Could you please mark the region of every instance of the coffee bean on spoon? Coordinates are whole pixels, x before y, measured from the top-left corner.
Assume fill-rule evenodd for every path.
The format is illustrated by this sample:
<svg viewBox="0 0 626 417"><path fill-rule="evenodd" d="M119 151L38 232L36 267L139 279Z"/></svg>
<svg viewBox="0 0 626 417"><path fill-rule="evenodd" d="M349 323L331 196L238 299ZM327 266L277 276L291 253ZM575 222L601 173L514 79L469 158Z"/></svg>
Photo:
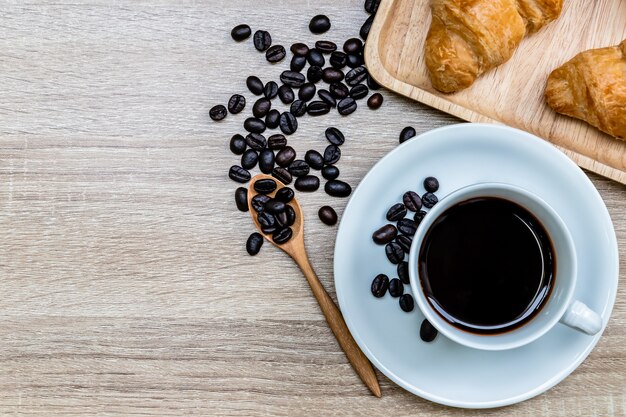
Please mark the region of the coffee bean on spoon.
<svg viewBox="0 0 626 417"><path fill-rule="evenodd" d="M294 115L296 117L300 117L307 113L307 106L305 102L300 100L295 100L291 105L290 109L290 113Z"/></svg>
<svg viewBox="0 0 626 417"><path fill-rule="evenodd" d="M332 67L337 69L341 69L345 67L347 63L347 56L344 52L336 51L331 54L331 55L329 59L329 62Z"/></svg>
<svg viewBox="0 0 626 417"><path fill-rule="evenodd" d="M225 106L221 105L215 105L217 106L212 107L209 112L210 118L215 121L219 121L224 119L227 115L227 110Z"/></svg>
<svg viewBox="0 0 626 417"><path fill-rule="evenodd" d="M260 179L254 183L254 188L257 193L262 194L267 194L265 195L272 193L277 187L277 183L272 179Z"/></svg>
<svg viewBox="0 0 626 417"><path fill-rule="evenodd" d="M338 113L344 116L348 115L354 112L357 108L357 104L355 100L350 97L347 97L343 99L337 104Z"/></svg>
<svg viewBox="0 0 626 417"><path fill-rule="evenodd" d="M392 264L397 264L403 261L405 253L403 249L398 244L394 242L389 242L385 247L385 252L388 259Z"/></svg>
<svg viewBox="0 0 626 417"><path fill-rule="evenodd" d="M241 112L245 107L246 103L246 100L244 96L237 94L234 95L230 97L228 104L228 109L231 114L237 114Z"/></svg>
<svg viewBox="0 0 626 417"><path fill-rule="evenodd" d="M345 182L338 180L328 180L325 185L325 192L330 195L334 197L348 197L351 193L352 189L350 185Z"/></svg>
<svg viewBox="0 0 626 417"><path fill-rule="evenodd" d="M322 79L323 73L322 67L313 65L308 68L307 73L307 77L306 77L309 82L315 83L319 82Z"/></svg>
<svg viewBox="0 0 626 417"><path fill-rule="evenodd" d="M338 129L334 127L330 127L326 129L325 134L326 139L333 145L340 146L345 142L345 137L342 132Z"/></svg>
<svg viewBox="0 0 626 417"><path fill-rule="evenodd" d="M298 127L297 119L292 113L288 112L283 112L280 117L279 125L281 130L284 134L289 135L294 134Z"/></svg>
<svg viewBox="0 0 626 417"><path fill-rule="evenodd" d="M275 109L271 109L268 113L265 118L265 123L267 128L272 129L278 128L279 124L280 116L280 112Z"/></svg>
<svg viewBox="0 0 626 417"><path fill-rule="evenodd" d="M424 181L423 185L426 191L431 193L435 193L439 188L439 184L438 180L434 177L427 177Z"/></svg>
<svg viewBox="0 0 626 417"><path fill-rule="evenodd" d="M281 101L285 104L289 104L293 102L295 98L295 95L292 88L287 85L283 85L279 87L278 91L278 95Z"/></svg>
<svg viewBox="0 0 626 417"><path fill-rule="evenodd" d="M289 86L293 88L300 88L305 82L305 76L299 72L291 71L283 71L280 76L280 79L282 83Z"/></svg>
<svg viewBox="0 0 626 417"><path fill-rule="evenodd" d="M272 42L271 36L268 31L259 30L254 33L253 39L253 43L255 47L258 51L263 52L267 50L271 46Z"/></svg>
<svg viewBox="0 0 626 417"><path fill-rule="evenodd" d="M330 84L333 83L342 81L344 78L344 73L341 71L332 67L328 67L322 70L322 78L325 82Z"/></svg>
<svg viewBox="0 0 626 417"><path fill-rule="evenodd" d="M362 52L363 48L363 44L361 40L357 38L351 38L347 40L346 40L344 44L343 45L343 51L347 54L357 54Z"/></svg>
<svg viewBox="0 0 626 417"><path fill-rule="evenodd" d="M264 87L264 89L263 93L265 97L266 98L271 100L271 99L275 98L278 94L278 90L279 88L277 83L273 81L269 81Z"/></svg>
<svg viewBox="0 0 626 417"><path fill-rule="evenodd" d="M276 167L272 172L272 176L274 177L286 185L290 184L292 181L292 175L284 168L280 167Z"/></svg>
<svg viewBox="0 0 626 417"><path fill-rule="evenodd" d="M255 133L251 133L246 136L246 143L248 147L254 150L259 151L263 150L266 146L266 140L264 136L260 134Z"/></svg>
<svg viewBox="0 0 626 417"><path fill-rule="evenodd" d="M335 211L332 207L328 206L323 206L318 210L318 215L321 221L325 224L331 226L336 224L338 219L337 213Z"/></svg>
<svg viewBox="0 0 626 417"><path fill-rule="evenodd" d="M384 274L379 274L373 279L371 286L371 292L375 297L380 298L384 296L389 286L389 278Z"/></svg>
<svg viewBox="0 0 626 417"><path fill-rule="evenodd" d="M229 176L232 180L240 183L244 183L249 181L251 177L251 176L250 172L240 166L234 165L229 169Z"/></svg>
<svg viewBox="0 0 626 417"><path fill-rule="evenodd" d="M324 166L324 160L321 154L315 150L310 150L306 152L305 156L305 160L309 165L312 169L321 170Z"/></svg>
<svg viewBox="0 0 626 417"><path fill-rule="evenodd" d="M289 187L283 187L277 191L275 195L275 199L284 203L288 203L293 200L293 199L295 195L294 190Z"/></svg>
<svg viewBox="0 0 626 417"><path fill-rule="evenodd" d="M418 226L426 215L426 212L422 210L419 210L414 216L414 221Z"/></svg>
<svg viewBox="0 0 626 417"><path fill-rule="evenodd" d="M286 52L285 48L281 45L272 45L266 52L266 60L271 63L276 63L281 61L285 58L286 54Z"/></svg>
<svg viewBox="0 0 626 417"><path fill-rule="evenodd" d="M404 286L402 282L397 278L395 278L390 280L389 285L389 292L392 297L396 298L402 296L404 292Z"/></svg>
<svg viewBox="0 0 626 417"><path fill-rule="evenodd" d="M231 36L235 41L240 42L248 38L251 34L251 27L245 24L241 24L236 26L231 30Z"/></svg>
<svg viewBox="0 0 626 417"><path fill-rule="evenodd" d="M241 158L241 166L247 170L252 169L256 166L258 159L258 152L252 149L247 149L244 153Z"/></svg>
<svg viewBox="0 0 626 417"><path fill-rule="evenodd" d="M421 197L417 193L412 191L407 191L403 196L403 202L406 208L412 212L416 212L420 210L422 205Z"/></svg>
<svg viewBox="0 0 626 417"><path fill-rule="evenodd" d="M240 211L244 212L248 212L249 210L248 202L247 197L247 188L241 187L240 187L236 189L235 194L235 202L238 209Z"/></svg>
<svg viewBox="0 0 626 417"><path fill-rule="evenodd" d="M249 76L246 81L246 84L250 92L251 92L255 95L259 95L263 94L264 89L264 85L260 79L256 76Z"/></svg>
<svg viewBox="0 0 626 417"><path fill-rule="evenodd" d="M328 90L322 89L318 91L318 95L320 99L330 107L336 107L336 100Z"/></svg>
<svg viewBox="0 0 626 417"><path fill-rule="evenodd" d="M360 29L359 34L362 39L367 40L374 19L374 15L370 15L372 16L368 17Z"/></svg>
<svg viewBox="0 0 626 417"><path fill-rule="evenodd" d="M321 34L329 30L331 26L330 20L327 16L323 15L315 15L311 20L309 24L309 29L312 33L317 34Z"/></svg>
<svg viewBox="0 0 626 417"><path fill-rule="evenodd" d="M286 146L278 152L275 157L275 163L281 167L286 167L290 165L294 161L296 157L296 151L290 146Z"/></svg>
<svg viewBox="0 0 626 417"><path fill-rule="evenodd" d="M302 56L294 55L290 63L290 70L296 72L300 72L306 65L307 61L305 56Z"/></svg>
<svg viewBox="0 0 626 417"><path fill-rule="evenodd" d="M272 233L277 230L278 226L277 222L274 216L264 210L257 214L257 220L260 226L262 231L267 234Z"/></svg>
<svg viewBox="0 0 626 417"><path fill-rule="evenodd" d="M438 199L436 195L430 192L426 192L422 197L422 202L424 207L428 208L432 208L438 201Z"/></svg>
<svg viewBox="0 0 626 417"><path fill-rule="evenodd" d="M248 132L255 133L262 133L267 129L263 120L257 118L251 117L252 118L247 118L244 122L244 127Z"/></svg>
<svg viewBox="0 0 626 417"><path fill-rule="evenodd" d="M399 142L402 143L416 136L416 131L413 127L409 126L403 128L400 134L399 138Z"/></svg>
<svg viewBox="0 0 626 417"><path fill-rule="evenodd" d="M338 168L333 165L329 165L322 168L322 175L325 179L329 180L333 180L337 178L338 178L340 173Z"/></svg>
<svg viewBox="0 0 626 417"><path fill-rule="evenodd" d="M308 104L307 109L307 113L311 116L320 116L329 113L330 109L330 106L326 103L322 101L313 101Z"/></svg>
<svg viewBox="0 0 626 417"><path fill-rule="evenodd" d="M308 54L309 48L306 44L302 43L295 43L291 45L290 49L293 54L297 56L305 56Z"/></svg>
<svg viewBox="0 0 626 417"><path fill-rule="evenodd" d="M411 247L412 241L411 237L404 235L400 234L402 235L398 235L396 239L396 243L398 243L406 253L409 253Z"/></svg>
<svg viewBox="0 0 626 417"><path fill-rule="evenodd" d="M318 50L314 48L310 49L307 55L307 62L312 66L323 67L325 64L325 59L321 51Z"/></svg>
<svg viewBox="0 0 626 417"><path fill-rule="evenodd" d="M236 155L240 155L244 153L245 151L247 146L245 138L241 135L240 134L236 134L234 135L233 135L230 141L230 149L232 153Z"/></svg>
<svg viewBox="0 0 626 417"><path fill-rule="evenodd" d="M413 297L409 294L403 294L399 299L399 304L401 308L404 312L409 312L413 311L414 307L414 301Z"/></svg>
<svg viewBox="0 0 626 417"><path fill-rule="evenodd" d="M288 170L290 174L296 177L303 177L309 174L310 170L309 166L305 161L301 160L294 160L289 166Z"/></svg>
<svg viewBox="0 0 626 417"><path fill-rule="evenodd" d="M315 191L319 188L320 182L318 177L310 175L300 177L295 180L295 187L298 191L305 192L311 192Z"/></svg>
<svg viewBox="0 0 626 417"><path fill-rule="evenodd" d="M248 237L246 244L246 250L250 256L254 256L258 254L263 244L264 239L260 233L254 232Z"/></svg>
<svg viewBox="0 0 626 417"><path fill-rule="evenodd" d="M375 14L377 12L380 2L380 0L366 0L365 3L364 7L366 12L371 14Z"/></svg>
<svg viewBox="0 0 626 417"><path fill-rule="evenodd" d="M274 215L284 212L286 210L286 206L285 203L276 199L272 199L266 203L265 206L265 210Z"/></svg>
<svg viewBox="0 0 626 417"><path fill-rule="evenodd" d="M273 150L265 149L259 153L259 168L262 173L269 174L273 171L274 167L275 159Z"/></svg>
<svg viewBox="0 0 626 417"><path fill-rule="evenodd" d="M331 144L327 146L324 152L323 158L323 162L328 165L332 165L338 162L341 156L341 151L339 147Z"/></svg>
<svg viewBox="0 0 626 417"><path fill-rule="evenodd" d="M428 320L424 319L420 327L420 338L425 342L431 342L435 339L438 334L437 330Z"/></svg>
<svg viewBox="0 0 626 417"><path fill-rule="evenodd" d="M345 81L348 86L354 86L361 83L366 79L368 74L366 68L363 66L359 66L352 69L345 75Z"/></svg>
<svg viewBox="0 0 626 417"><path fill-rule="evenodd" d="M329 90L332 96L338 100L345 98L349 95L349 90L347 86L341 82L337 83L334 83L330 85Z"/></svg>
<svg viewBox="0 0 626 417"><path fill-rule="evenodd" d="M400 203L398 203L391 206L386 215L386 220L395 222L400 220L404 218L407 212L407 209L404 204Z"/></svg>
<svg viewBox="0 0 626 417"><path fill-rule="evenodd" d="M329 54L337 50L337 46L334 42L322 40L320 40L315 43L315 49L316 49L325 54Z"/></svg>
<svg viewBox="0 0 626 417"><path fill-rule="evenodd" d="M286 213L286 210L282 211L282 212L275 214L275 217L277 222L280 227L285 227L289 226L288 221L290 220L289 219Z"/></svg>
<svg viewBox="0 0 626 417"><path fill-rule="evenodd" d="M260 98L254 103L252 111L255 118L261 118L265 117L271 108L271 101L266 98Z"/></svg>
<svg viewBox="0 0 626 417"><path fill-rule="evenodd" d="M373 110L376 110L382 106L383 102L383 97L380 93L376 93L369 97L369 98L367 102L368 107Z"/></svg>
<svg viewBox="0 0 626 417"><path fill-rule="evenodd" d="M358 84L351 88L349 95L354 99L357 100L361 99L365 97L369 94L369 89L363 84Z"/></svg>
<svg viewBox="0 0 626 417"><path fill-rule="evenodd" d="M386 224L374 232L372 236L374 243L381 245L389 243L395 239L398 233L397 229L394 225L390 224Z"/></svg>
<svg viewBox="0 0 626 417"><path fill-rule="evenodd" d="M265 204L272 199L269 196L261 194L256 194L251 200L252 208L258 213L259 213L265 210Z"/></svg>
<svg viewBox="0 0 626 417"><path fill-rule="evenodd" d="M408 269L408 262L404 261L400 263L399 263L397 267L397 273L399 277L400 280L405 284L410 284L410 281Z"/></svg>
<svg viewBox="0 0 626 417"><path fill-rule="evenodd" d="M397 228L399 232L403 234L408 236L412 236L415 234L417 227L417 223L414 221L410 219L402 219L397 222Z"/></svg>
<svg viewBox="0 0 626 417"><path fill-rule="evenodd" d="M291 239L293 233L291 228L289 227L286 227L279 229L273 233L272 238L273 241L278 244L283 244L287 242Z"/></svg>
<svg viewBox="0 0 626 417"><path fill-rule="evenodd" d="M286 208L285 212L287 217L287 226L290 226L294 224L296 216L295 211L291 205L287 205Z"/></svg>
<svg viewBox="0 0 626 417"><path fill-rule="evenodd" d="M303 101L306 102L311 100L315 95L317 89L316 88L315 84L308 82L310 83L305 83L300 89L298 93L298 98Z"/></svg>

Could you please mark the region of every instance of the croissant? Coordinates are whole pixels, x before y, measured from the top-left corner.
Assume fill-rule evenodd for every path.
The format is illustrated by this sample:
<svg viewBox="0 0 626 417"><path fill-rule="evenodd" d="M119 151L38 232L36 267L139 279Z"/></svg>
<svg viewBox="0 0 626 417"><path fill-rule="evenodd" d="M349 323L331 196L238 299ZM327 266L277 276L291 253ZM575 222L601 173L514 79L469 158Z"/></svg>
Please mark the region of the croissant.
<svg viewBox="0 0 626 417"><path fill-rule="evenodd" d="M562 8L562 0L431 0L432 22L426 39L425 60L434 88L445 93L452 93L468 87L483 73L507 61L525 36L535 32L558 17Z"/></svg>
<svg viewBox="0 0 626 417"><path fill-rule="evenodd" d="M626 140L626 39L618 46L590 50L580 53L568 62L553 71L548 78L545 94L547 104L557 112L583 120L603 131L619 139Z"/></svg>

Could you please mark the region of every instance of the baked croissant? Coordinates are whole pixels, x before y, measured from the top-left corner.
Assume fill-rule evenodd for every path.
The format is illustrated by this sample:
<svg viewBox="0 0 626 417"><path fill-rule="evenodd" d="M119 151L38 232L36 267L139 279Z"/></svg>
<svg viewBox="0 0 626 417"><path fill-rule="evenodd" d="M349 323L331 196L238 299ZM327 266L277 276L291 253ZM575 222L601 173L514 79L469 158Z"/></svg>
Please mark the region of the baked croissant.
<svg viewBox="0 0 626 417"><path fill-rule="evenodd" d="M468 87L483 73L507 61L524 37L536 31L559 16L562 8L562 0L431 0L432 22L426 39L425 60L434 88L445 93L452 93Z"/></svg>
<svg viewBox="0 0 626 417"><path fill-rule="evenodd" d="M548 78L545 94L548 105L556 111L585 121L603 131L619 139L626 140L626 39L618 46L590 50L580 53L568 62L553 71Z"/></svg>

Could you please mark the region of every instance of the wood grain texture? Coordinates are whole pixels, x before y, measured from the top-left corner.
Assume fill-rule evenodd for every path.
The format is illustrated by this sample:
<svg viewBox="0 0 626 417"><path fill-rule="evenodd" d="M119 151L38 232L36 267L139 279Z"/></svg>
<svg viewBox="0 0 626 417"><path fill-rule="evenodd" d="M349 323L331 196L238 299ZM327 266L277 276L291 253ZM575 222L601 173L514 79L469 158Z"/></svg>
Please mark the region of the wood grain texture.
<svg viewBox="0 0 626 417"><path fill-rule="evenodd" d="M549 73L582 51L594 48L618 45L626 36L626 2L617 0L587 1L573 0L565 1L561 16L538 32L524 39L508 62L484 74L469 88L454 94L444 94L432 88L424 57L424 46L431 15L427 2L416 0L383 0L371 30L366 52L366 61L371 74L383 85L401 94L469 121L502 123L528 131L554 143L580 166L622 183L626 185L626 141L617 140L582 121L558 114L547 106L544 99L545 84Z"/></svg>
<svg viewBox="0 0 626 417"><path fill-rule="evenodd" d="M275 79L288 64L269 65L248 41L237 45L229 37L230 28L242 22L270 30L276 42L287 45L296 40L310 42L318 39L307 32L308 18L322 11L330 16L334 28L324 37L338 42L356 34L365 17L361 1L302 0L250 2L246 0L177 2L169 0L143 2L121 1L0 3L0 39L0 365L0 415L324 415L605 416L626 414L626 291L620 286L615 310L602 340L581 367L555 388L532 400L505 409L476 412L444 408L409 394L379 374L384 398L376 399L361 384L337 344L297 266L285 254L267 244L255 258L246 256L244 244L253 227L248 214L235 211L233 195L237 185L226 178L227 169L238 160L228 150L229 136L241 131L244 113L213 124L207 110L236 92L245 93L245 76L258 72L264 80ZM299 152L325 147L324 128L337 125L348 136L339 165L343 178L355 186L378 159L396 146L400 128L410 124L419 132L458 121L450 116L385 91L385 104L377 112L361 109L349 117L302 118L298 132L290 140ZM312 264L333 299L332 260L336 228L323 225L315 217L322 204L333 204L340 216L347 201L318 192L298 195L307 220L306 242ZM591 178L608 205L619 236L622 271L626 269L626 187L592 174Z"/></svg>

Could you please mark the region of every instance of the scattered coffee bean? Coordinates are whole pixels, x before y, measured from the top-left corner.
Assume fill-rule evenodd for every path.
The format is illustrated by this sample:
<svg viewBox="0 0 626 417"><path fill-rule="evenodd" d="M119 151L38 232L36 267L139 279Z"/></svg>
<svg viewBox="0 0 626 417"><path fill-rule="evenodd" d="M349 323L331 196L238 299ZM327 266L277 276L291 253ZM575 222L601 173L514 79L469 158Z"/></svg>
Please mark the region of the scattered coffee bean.
<svg viewBox="0 0 626 417"><path fill-rule="evenodd" d="M328 41L320 40L315 43L315 49L316 49L325 54L329 54L337 50L337 46L334 42Z"/></svg>
<svg viewBox="0 0 626 417"><path fill-rule="evenodd" d="M295 43L291 45L290 49L293 54L297 56L306 56L308 53L309 49L307 45L303 43Z"/></svg>
<svg viewBox="0 0 626 417"><path fill-rule="evenodd" d="M436 195L430 192L426 192L422 197L422 202L424 207L428 208L432 208L438 201L438 199Z"/></svg>
<svg viewBox="0 0 626 417"><path fill-rule="evenodd" d="M231 30L231 36L235 41L239 42L244 40L248 38L251 34L251 27L245 24L241 24L236 26Z"/></svg>
<svg viewBox="0 0 626 417"><path fill-rule="evenodd" d="M249 76L246 81L246 84L250 92L251 92L255 95L259 95L263 94L264 86L262 82L258 77L254 76Z"/></svg>
<svg viewBox="0 0 626 417"><path fill-rule="evenodd" d="M328 165L323 168L321 172L323 177L328 180L333 180L337 178L338 178L340 173L338 168L336 166L332 165Z"/></svg>
<svg viewBox="0 0 626 417"><path fill-rule="evenodd" d="M404 312L409 312L413 311L414 307L414 301L413 297L409 294L405 294L401 296L399 300L399 304L401 308Z"/></svg>
<svg viewBox="0 0 626 417"><path fill-rule="evenodd" d="M252 169L256 166L258 159L258 152L252 149L247 149L243 154L241 158L241 166L246 169Z"/></svg>
<svg viewBox="0 0 626 417"><path fill-rule="evenodd" d="M295 222L296 216L295 211L291 205L287 205L286 207L286 211L285 212L287 216L287 226L290 226L294 224Z"/></svg>
<svg viewBox="0 0 626 417"><path fill-rule="evenodd" d="M302 70L306 65L306 58L307 57L303 56L294 55L290 63L290 67L291 71L298 72L302 71Z"/></svg>
<svg viewBox="0 0 626 417"><path fill-rule="evenodd" d="M233 165L229 170L229 178L230 178L235 181L240 183L244 183L250 180L251 176L250 172L243 168L239 166Z"/></svg>
<svg viewBox="0 0 626 417"><path fill-rule="evenodd" d="M270 213L275 215L281 213L282 213L286 210L286 206L285 203L276 199L272 199L266 203L265 206L265 210Z"/></svg>
<svg viewBox="0 0 626 417"><path fill-rule="evenodd" d="M306 152L305 157L305 161L309 164L310 168L317 170L321 170L324 166L324 160L322 156L318 151L314 150L310 150Z"/></svg>
<svg viewBox="0 0 626 417"><path fill-rule="evenodd" d="M264 87L264 91L263 93L265 97L266 98L271 100L277 96L279 87L277 83L273 81L269 81Z"/></svg>
<svg viewBox="0 0 626 417"><path fill-rule="evenodd" d="M291 239L293 233L291 228L289 227L285 227L280 229L273 233L272 238L273 241L278 244L283 244L287 242Z"/></svg>
<svg viewBox="0 0 626 417"><path fill-rule="evenodd" d="M284 168L280 167L276 167L272 172L272 176L281 182L286 185L290 184L292 181L292 177L290 173Z"/></svg>
<svg viewBox="0 0 626 417"><path fill-rule="evenodd" d="M331 226L336 224L338 219L337 213L335 211L332 207L328 206L324 206L319 209L318 214L319 217L321 221L327 225Z"/></svg>
<svg viewBox="0 0 626 417"><path fill-rule="evenodd" d="M257 215L257 220L261 228L262 232L267 234L272 233L278 229L278 225L274 216L264 210Z"/></svg>
<svg viewBox="0 0 626 417"><path fill-rule="evenodd" d="M309 101L314 97L316 92L316 88L315 84L309 82L304 84L303 84L298 93L298 98L303 101L305 102Z"/></svg>
<svg viewBox="0 0 626 417"><path fill-rule="evenodd" d="M268 194L273 192L277 187L277 186L276 182L272 179L260 179L254 183L254 190L261 194Z"/></svg>
<svg viewBox="0 0 626 417"><path fill-rule="evenodd" d="M318 91L318 95L320 99L331 107L336 107L336 101L335 99L328 90L323 89Z"/></svg>
<svg viewBox="0 0 626 417"><path fill-rule="evenodd" d="M410 280L408 266L408 262L404 261L400 263L399 263L397 267L397 273L399 277L400 280L405 284L410 284Z"/></svg>
<svg viewBox="0 0 626 417"><path fill-rule="evenodd" d="M372 90L376 90L380 89L380 85L373 79L369 73L367 79L367 84L371 91Z"/></svg>
<svg viewBox="0 0 626 417"><path fill-rule="evenodd" d="M230 149L232 153L236 155L240 155L244 153L245 151L247 146L245 138L241 135L240 134L236 134L234 135L233 135L230 141Z"/></svg>
<svg viewBox="0 0 626 417"><path fill-rule="evenodd" d="M357 105L356 101L352 98L351 97L347 97L343 99L337 104L338 113L344 116L348 115L352 113L357 109Z"/></svg>
<svg viewBox="0 0 626 417"><path fill-rule="evenodd" d="M398 244L394 242L389 242L385 247L385 252L388 259L392 264L397 264L403 261L405 254L403 249Z"/></svg>
<svg viewBox="0 0 626 417"><path fill-rule="evenodd" d="M341 151L339 147L331 144L327 146L324 152L323 161L325 164L329 165L333 165L337 162L338 162L341 156Z"/></svg>
<svg viewBox="0 0 626 417"><path fill-rule="evenodd" d="M286 167L290 165L294 161L296 157L296 151L290 146L285 146L276 154L275 159L276 164L282 167Z"/></svg>
<svg viewBox="0 0 626 417"><path fill-rule="evenodd" d="M307 105L307 113L311 116L318 116L323 115L329 113L331 107L326 102L322 101L313 101Z"/></svg>
<svg viewBox="0 0 626 417"><path fill-rule="evenodd" d="M311 192L315 191L319 188L320 182L319 178L315 176L311 175L308 175L297 178L295 181L295 187L298 191L305 192Z"/></svg>
<svg viewBox="0 0 626 417"><path fill-rule="evenodd" d="M249 148L259 151L263 150L266 146L266 140L264 136L260 134L255 133L251 133L246 136L246 142Z"/></svg>
<svg viewBox="0 0 626 417"><path fill-rule="evenodd" d="M426 191L430 193L435 193L439 188L439 184L438 180L434 177L427 177L424 181L423 185Z"/></svg>
<svg viewBox="0 0 626 417"><path fill-rule="evenodd" d="M386 215L387 220L395 222L400 220L404 218L407 212L407 208L402 203L398 203L391 206Z"/></svg>
<svg viewBox="0 0 626 417"><path fill-rule="evenodd" d="M340 82L341 83L334 83L330 85L329 89L332 96L337 99L340 100L347 97L349 93L349 89L348 88L345 84Z"/></svg>
<svg viewBox="0 0 626 417"><path fill-rule="evenodd" d="M345 81L348 86L354 86L361 83L366 79L368 74L366 68L363 66L359 66L352 69L345 75Z"/></svg>
<svg viewBox="0 0 626 417"><path fill-rule="evenodd" d="M290 111L295 117L300 117L307 113L307 105L304 101L298 100L296 100L291 104Z"/></svg>
<svg viewBox="0 0 626 417"><path fill-rule="evenodd" d="M395 278L390 280L389 285L389 292L392 297L396 298L402 296L404 292L404 286L402 282L397 278Z"/></svg>
<svg viewBox="0 0 626 417"><path fill-rule="evenodd" d="M322 79L329 84L342 81L344 79L344 75L342 71L339 70L332 67L328 67L324 69L323 70L322 75Z"/></svg>
<svg viewBox="0 0 626 417"><path fill-rule="evenodd" d="M310 65L313 66L323 67L325 64L325 59L321 51L318 50L314 48L310 49L308 54L307 55L307 60Z"/></svg>
<svg viewBox="0 0 626 417"><path fill-rule="evenodd" d="M403 128L400 134L399 138L399 142L402 143L416 136L416 131L413 127L409 126Z"/></svg>
<svg viewBox="0 0 626 417"><path fill-rule="evenodd" d="M212 107L209 112L210 118L215 121L219 121L224 119L227 115L227 110L225 106L221 105L215 105L217 106Z"/></svg>
<svg viewBox="0 0 626 417"><path fill-rule="evenodd" d="M352 190L351 186L345 182L338 180L329 180L325 185L325 192L331 196L336 197L347 197L351 194Z"/></svg>
<svg viewBox="0 0 626 417"><path fill-rule="evenodd" d="M258 254L263 244L264 239L261 234L256 232L251 234L247 240L246 245L246 250L250 256L254 256Z"/></svg>
<svg viewBox="0 0 626 417"><path fill-rule="evenodd" d="M361 40L357 38L351 38L347 40L346 40L344 44L343 45L343 51L347 54L358 54L362 52L363 48L363 44Z"/></svg>
<svg viewBox="0 0 626 417"><path fill-rule="evenodd" d="M362 84L356 84L350 91L350 95L353 99L357 100L361 99L365 97L369 94L369 90L366 85ZM369 99L368 101L368 106L369 104Z"/></svg>
<svg viewBox="0 0 626 417"><path fill-rule="evenodd" d="M266 60L271 63L276 63L281 61L285 58L286 54L286 52L285 48L281 45L272 45L266 52Z"/></svg>
<svg viewBox="0 0 626 417"><path fill-rule="evenodd" d="M397 228L399 232L403 234L408 236L412 236L415 234L417 227L418 226L416 222L410 219L402 219L397 222Z"/></svg>
<svg viewBox="0 0 626 417"><path fill-rule="evenodd" d="M284 134L289 135L294 134L298 127L297 119L292 113L288 112L283 112L280 117L279 125L281 130Z"/></svg>
<svg viewBox="0 0 626 417"><path fill-rule="evenodd" d="M230 97L228 104L228 109L231 114L237 114L241 112L245 107L246 103L246 100L244 96L237 94L234 95Z"/></svg>
<svg viewBox="0 0 626 417"><path fill-rule="evenodd" d="M262 173L269 174L273 171L275 162L275 158L273 150L268 149L263 149L259 154L259 168Z"/></svg>
<svg viewBox="0 0 626 417"><path fill-rule="evenodd" d="M322 78L323 72L322 68L318 66L310 66L307 71L307 80L310 82L315 83L319 82Z"/></svg>
<svg viewBox="0 0 626 417"><path fill-rule="evenodd" d="M260 98L254 103L252 111L253 115L257 118L261 118L265 117L271 108L271 101L266 98Z"/></svg>
<svg viewBox="0 0 626 417"><path fill-rule="evenodd" d="M288 170L293 176L298 177L303 177L309 174L310 170L309 166L305 161L301 160L294 160L289 166Z"/></svg>
<svg viewBox="0 0 626 417"><path fill-rule="evenodd" d="M329 30L331 26L330 20L327 16L323 15L315 15L311 20L309 24L309 29L312 33L317 34L321 34Z"/></svg>
<svg viewBox="0 0 626 417"><path fill-rule="evenodd" d="M379 274L373 279L371 286L371 292L375 297L380 298L384 296L389 286L389 278L384 274Z"/></svg>
<svg viewBox="0 0 626 417"><path fill-rule="evenodd" d="M244 127L248 132L255 133L259 133L259 134L264 132L266 128L264 121L257 118L247 118L244 122Z"/></svg>
<svg viewBox="0 0 626 417"><path fill-rule="evenodd" d="M280 74L280 79L282 83L289 86L293 88L299 88L305 83L305 79L304 75L298 72L292 71L285 71Z"/></svg>
<svg viewBox="0 0 626 417"><path fill-rule="evenodd" d="M420 327L420 338L425 342L431 342L435 339L438 334L438 331L428 320L424 319Z"/></svg>
<svg viewBox="0 0 626 417"><path fill-rule="evenodd" d="M283 211L274 215L278 224L280 227L284 227L288 226L288 223L289 219L286 213L286 210Z"/></svg>
<svg viewBox="0 0 626 417"><path fill-rule="evenodd" d="M272 199L268 196L261 194L257 194L251 199L251 203L254 210L258 213L259 213L265 210L265 206L267 202L271 200Z"/></svg>
<svg viewBox="0 0 626 417"><path fill-rule="evenodd" d="M268 112L268 113L265 119L265 123L267 128L272 129L276 129L279 125L280 113L277 109L273 109Z"/></svg>
<svg viewBox="0 0 626 417"><path fill-rule="evenodd" d="M375 110L381 107L383 103L383 97L380 93L376 93L369 97L369 98L367 102L368 107L373 110Z"/></svg>
<svg viewBox="0 0 626 417"><path fill-rule="evenodd" d="M407 209L413 212L416 212L420 210L422 206L422 202L420 196L416 192L412 191L407 191L403 196L403 202Z"/></svg>
<svg viewBox="0 0 626 417"><path fill-rule="evenodd" d="M278 95L281 101L285 104L289 104L293 102L295 98L295 95L292 88L290 86L286 85L282 85L278 90Z"/></svg>
<svg viewBox="0 0 626 417"><path fill-rule="evenodd" d="M406 253L409 253L410 251L411 246L412 242L412 238L409 237L405 235L398 235L396 239L396 243L398 243Z"/></svg>
<svg viewBox="0 0 626 417"><path fill-rule="evenodd" d="M254 33L253 42L255 47L258 51L263 52L267 50L271 46L272 42L271 36L268 31L259 30Z"/></svg>
<svg viewBox="0 0 626 417"><path fill-rule="evenodd" d="M366 0L364 8L367 13L374 14L377 12L380 2L380 0Z"/></svg>
<svg viewBox="0 0 626 417"><path fill-rule="evenodd" d="M284 187L280 189L279 189L275 195L275 199L284 203L289 203L294 198L295 194L292 188L288 187Z"/></svg>
<svg viewBox="0 0 626 417"><path fill-rule="evenodd" d="M367 40L374 19L374 15L371 15L364 23L361 27L359 33L359 34L362 39Z"/></svg>
<svg viewBox="0 0 626 417"><path fill-rule="evenodd" d="M236 189L235 194L235 202L237 207L239 211L245 212L249 211L249 209L247 197L247 192L248 192L247 188L241 187L240 187Z"/></svg>
<svg viewBox="0 0 626 417"><path fill-rule="evenodd" d="M347 62L347 56L344 52L336 51L331 54L331 55L329 60L330 64L333 68L340 69L344 68L346 66Z"/></svg>
<svg viewBox="0 0 626 417"><path fill-rule="evenodd" d="M360 54L348 54L347 57L347 66L353 69L358 67L364 64L364 60L362 55Z"/></svg>
<svg viewBox="0 0 626 417"><path fill-rule="evenodd" d="M372 236L374 242L379 245L387 244L395 239L398 233L397 229L394 225L390 224L386 224L374 232Z"/></svg>
<svg viewBox="0 0 626 417"><path fill-rule="evenodd" d="M279 150L284 148L287 144L287 140L284 135L280 134L277 134L270 136L267 141L267 145L269 149L275 150Z"/></svg>
<svg viewBox="0 0 626 417"><path fill-rule="evenodd" d="M417 212L416 213L414 216L414 220L417 225L419 225L427 213L425 211L421 210Z"/></svg>

